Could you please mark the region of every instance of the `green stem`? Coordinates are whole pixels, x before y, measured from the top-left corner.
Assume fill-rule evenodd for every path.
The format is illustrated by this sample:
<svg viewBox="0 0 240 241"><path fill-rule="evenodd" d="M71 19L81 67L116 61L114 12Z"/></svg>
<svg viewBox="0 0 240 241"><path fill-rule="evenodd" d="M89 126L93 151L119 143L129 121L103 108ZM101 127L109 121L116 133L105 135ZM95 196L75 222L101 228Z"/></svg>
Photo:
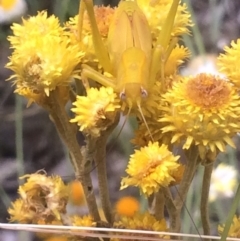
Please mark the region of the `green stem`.
<svg viewBox="0 0 240 241"><path fill-rule="evenodd" d="M107 174L106 163L106 150L107 140L109 136L116 127L119 121L120 116L121 115L117 114L114 121L108 127L101 135L98 139L97 142L95 156L95 162L98 175L98 180L99 194L104 214L108 223L112 225L113 221L113 217L111 204L110 199L108 184Z"/></svg>
<svg viewBox="0 0 240 241"><path fill-rule="evenodd" d="M112 225L113 221L112 209L109 196L109 192L107 176L106 163L106 151L107 135L106 137L105 135L98 139L95 160L98 177L99 191L99 193L103 211L107 221Z"/></svg>
<svg viewBox="0 0 240 241"><path fill-rule="evenodd" d="M228 215L224 228L223 233L222 233L220 241L226 241L226 239L228 235L230 228L231 225L235 214L238 206L239 205L240 197L240 183L239 183L236 194L234 198L233 202L231 206L231 208Z"/></svg>
<svg viewBox="0 0 240 241"><path fill-rule="evenodd" d="M71 159L75 173L76 177L81 175L81 164L83 161L83 157L80 150L76 137L76 133L75 126L70 123L69 121L69 117L66 112L64 106L62 106L59 100L58 91L57 90L53 91L52 91L49 97L49 101L48 110L51 116L60 135L68 149L70 153Z"/></svg>
<svg viewBox="0 0 240 241"><path fill-rule="evenodd" d="M82 175L80 180L83 184L83 187L85 196L89 210L90 215L93 217L96 222L100 222L101 220L98 210L97 204L94 192L91 178L90 174L92 170L92 167L93 157L95 150L96 146L96 142L93 138L92 140L90 137L86 139L86 146L82 148L82 153L84 157L84 162L83 160L81 171Z"/></svg>
<svg viewBox="0 0 240 241"><path fill-rule="evenodd" d="M24 165L23 146L23 122L22 103L22 97L18 95L16 95L15 98L15 121L16 139L16 153L18 176L19 177L23 176L25 172L24 169ZM23 181L19 180L20 184Z"/></svg>
<svg viewBox="0 0 240 241"><path fill-rule="evenodd" d="M213 169L213 162L206 166L205 165L203 180L202 184L201 201L201 209L200 207L201 212L202 228L203 226L204 235L210 235L210 226L208 208L208 203L209 193L211 181L211 177ZM210 239L205 239L208 241L210 241Z"/></svg>

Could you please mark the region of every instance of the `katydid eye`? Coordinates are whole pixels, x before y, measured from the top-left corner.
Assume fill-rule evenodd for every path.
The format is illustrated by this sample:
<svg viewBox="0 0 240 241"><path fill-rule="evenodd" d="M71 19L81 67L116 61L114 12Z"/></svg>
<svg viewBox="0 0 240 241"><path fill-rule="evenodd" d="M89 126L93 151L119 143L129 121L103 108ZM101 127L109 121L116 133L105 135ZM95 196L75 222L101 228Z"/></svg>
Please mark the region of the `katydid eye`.
<svg viewBox="0 0 240 241"><path fill-rule="evenodd" d="M148 97L148 93L145 89L141 88L141 94L142 98L147 98Z"/></svg>
<svg viewBox="0 0 240 241"><path fill-rule="evenodd" d="M120 92L119 96L121 100L126 100L126 94L123 90L122 92Z"/></svg>

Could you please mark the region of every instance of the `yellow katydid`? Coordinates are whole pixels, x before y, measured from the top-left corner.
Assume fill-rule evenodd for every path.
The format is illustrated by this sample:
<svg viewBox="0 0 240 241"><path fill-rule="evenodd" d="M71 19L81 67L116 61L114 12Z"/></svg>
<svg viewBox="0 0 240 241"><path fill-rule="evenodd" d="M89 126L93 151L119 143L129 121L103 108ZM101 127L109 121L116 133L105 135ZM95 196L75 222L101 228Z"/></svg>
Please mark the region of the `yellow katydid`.
<svg viewBox="0 0 240 241"><path fill-rule="evenodd" d="M162 27L161 33L155 43L153 49L153 43L151 35L151 30L144 14L137 4L137 0L121 1L116 11L110 26L108 35L107 46L104 45L99 32L94 14L92 0L82 0L80 9L79 26L82 25L82 16L84 7L87 10L92 31L92 37L96 55L105 72L109 73L114 77L107 77L87 65L82 65L82 77L84 81L91 79L103 85L112 87L119 95L121 100L126 102L130 112L132 108L138 108L144 122L149 130L141 108L144 99L148 98L148 92L155 82L157 74L161 73L162 79L164 77L161 71L168 57L176 42L172 41L173 44L170 43L172 29L179 2L179 0L174 0L171 7L165 23ZM79 31L82 31L80 26Z"/></svg>

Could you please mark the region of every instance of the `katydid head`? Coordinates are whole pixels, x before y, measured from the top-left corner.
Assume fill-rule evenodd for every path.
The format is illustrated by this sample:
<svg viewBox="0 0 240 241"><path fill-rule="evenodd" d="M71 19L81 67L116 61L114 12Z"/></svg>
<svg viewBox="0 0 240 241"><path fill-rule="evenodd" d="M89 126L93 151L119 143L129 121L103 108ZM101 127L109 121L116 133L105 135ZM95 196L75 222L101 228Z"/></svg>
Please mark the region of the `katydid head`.
<svg viewBox="0 0 240 241"><path fill-rule="evenodd" d="M125 84L125 86L124 90L120 92L120 98L121 100L126 102L127 103L129 107L137 107L139 102L140 106L142 102L142 101L148 97L148 93L146 89L143 87L138 84L140 83L136 83L132 82L134 83L129 83Z"/></svg>
<svg viewBox="0 0 240 241"><path fill-rule="evenodd" d="M142 119L145 124L150 136L152 141L154 141L153 137L150 130L141 108L142 101L148 97L148 93L146 89L145 89L137 83L127 83L124 90L120 92L120 99L127 102L129 109L127 116L128 116L131 111L132 108L137 107L141 116Z"/></svg>

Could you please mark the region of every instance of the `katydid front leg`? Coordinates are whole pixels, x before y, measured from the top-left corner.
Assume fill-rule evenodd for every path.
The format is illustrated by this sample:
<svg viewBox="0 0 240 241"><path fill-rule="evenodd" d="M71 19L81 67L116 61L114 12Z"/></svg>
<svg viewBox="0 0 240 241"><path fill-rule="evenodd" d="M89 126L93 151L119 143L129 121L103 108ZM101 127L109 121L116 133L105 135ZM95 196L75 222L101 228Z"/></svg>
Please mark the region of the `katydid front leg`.
<svg viewBox="0 0 240 241"><path fill-rule="evenodd" d="M112 87L115 91L116 89L116 85L115 80L114 78L110 78L106 76L103 75L91 67L87 65L83 64L82 63L82 67L81 78L84 86L87 90L89 88L89 84L88 80L90 79L95 81L100 84L107 87Z"/></svg>

